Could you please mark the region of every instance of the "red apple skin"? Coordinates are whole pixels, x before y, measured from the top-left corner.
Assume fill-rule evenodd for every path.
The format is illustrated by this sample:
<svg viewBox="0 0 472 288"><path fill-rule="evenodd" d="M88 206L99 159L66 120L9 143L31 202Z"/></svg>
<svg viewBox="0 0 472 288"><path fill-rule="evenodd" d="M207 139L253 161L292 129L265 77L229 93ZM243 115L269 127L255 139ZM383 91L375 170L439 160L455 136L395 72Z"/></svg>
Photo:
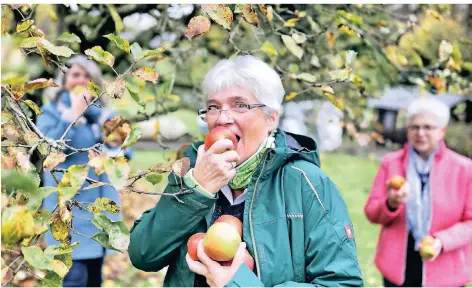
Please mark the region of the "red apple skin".
<svg viewBox="0 0 472 288"><path fill-rule="evenodd" d="M241 242L241 238L236 228L232 225L228 223L222 222L212 224L206 233L203 244L205 253L212 259L216 261L228 261L233 259L237 251L238 247Z"/></svg>
<svg viewBox="0 0 472 288"><path fill-rule="evenodd" d="M254 271L254 260L252 256L250 254L246 248L246 253L244 258L243 261L248 267L251 271ZM226 261L219 263L223 266L231 266L232 264L232 260L228 260L230 261Z"/></svg>
<svg viewBox="0 0 472 288"><path fill-rule="evenodd" d="M232 225L237 229L240 236L242 237L243 228L243 224L238 218L231 215L223 215L221 216L213 223L224 222L228 223Z"/></svg>
<svg viewBox="0 0 472 288"><path fill-rule="evenodd" d="M199 259L197 253L197 249L199 241L205 237L205 233L196 233L189 238L187 243L188 253L191 259L195 261L198 261Z"/></svg>
<svg viewBox="0 0 472 288"><path fill-rule="evenodd" d="M233 150L236 150L237 146L237 139L234 133L229 129L223 126L218 126L214 128L213 128L205 138L204 144L205 150L207 150L212 146L214 142L219 141L217 140L227 139L231 140L233 143Z"/></svg>

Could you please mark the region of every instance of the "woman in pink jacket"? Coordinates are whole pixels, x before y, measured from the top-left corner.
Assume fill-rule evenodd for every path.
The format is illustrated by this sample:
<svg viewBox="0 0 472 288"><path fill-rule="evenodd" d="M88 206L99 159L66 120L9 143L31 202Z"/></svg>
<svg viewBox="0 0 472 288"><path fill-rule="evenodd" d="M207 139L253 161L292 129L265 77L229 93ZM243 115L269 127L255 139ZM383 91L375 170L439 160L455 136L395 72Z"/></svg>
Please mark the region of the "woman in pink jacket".
<svg viewBox="0 0 472 288"><path fill-rule="evenodd" d="M366 216L371 222L382 225L375 258L375 264L384 277L384 286L390 287L449 286L462 286L472 281L472 161L448 149L443 140L450 115L448 107L435 99L421 99L413 102L408 108L407 143L403 149L387 154L382 161L371 190L365 209ZM405 184L397 190L389 187L387 183L394 176L403 176L406 180ZM429 258L419 251L426 251L427 246L424 241L429 238L431 242Z"/></svg>

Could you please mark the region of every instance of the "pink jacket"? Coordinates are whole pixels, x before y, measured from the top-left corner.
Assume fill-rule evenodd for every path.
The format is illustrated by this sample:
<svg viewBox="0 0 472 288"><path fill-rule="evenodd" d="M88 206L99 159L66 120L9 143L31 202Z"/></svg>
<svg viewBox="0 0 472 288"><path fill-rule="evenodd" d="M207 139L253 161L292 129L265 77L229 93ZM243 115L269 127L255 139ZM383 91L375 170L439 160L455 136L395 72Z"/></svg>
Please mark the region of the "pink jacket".
<svg viewBox="0 0 472 288"><path fill-rule="evenodd" d="M423 262L423 286L460 286L472 282L472 161L450 150L441 142L440 149L436 155L430 176L430 181L432 204L432 216L430 231L430 235L439 238L443 246L442 252L435 260ZM392 282L398 285L402 285L404 281L404 271L406 267L406 254L408 237L408 229L406 221L405 204L401 204L397 211L391 212L386 205L387 195L386 182L391 176L400 175L405 177L408 159L408 149L406 144L403 149L389 153L383 159L375 179L367 202L364 208L367 217L372 223L381 224L381 228L375 258L375 264L382 274Z"/></svg>

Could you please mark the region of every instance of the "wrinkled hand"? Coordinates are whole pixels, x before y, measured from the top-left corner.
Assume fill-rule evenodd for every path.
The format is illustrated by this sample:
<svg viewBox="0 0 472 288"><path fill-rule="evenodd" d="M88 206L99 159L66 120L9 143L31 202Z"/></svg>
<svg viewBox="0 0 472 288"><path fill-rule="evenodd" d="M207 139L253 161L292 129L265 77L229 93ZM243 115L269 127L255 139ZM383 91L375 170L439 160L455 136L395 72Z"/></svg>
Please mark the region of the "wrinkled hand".
<svg viewBox="0 0 472 288"><path fill-rule="evenodd" d="M217 193L223 186L227 185L236 173L235 167L240 158L238 153L234 150L230 150L233 146L232 141L227 139L217 140L206 152L203 145L200 146L198 150L198 154L195 167L192 173L196 181L208 191L212 193Z"/></svg>
<svg viewBox="0 0 472 288"><path fill-rule="evenodd" d="M401 203L405 203L407 201L408 197L408 184L406 181L405 183L401 188L397 190L398 189L387 188L388 190L387 195L388 199L388 205L393 208L395 209L399 207ZM387 185L388 187L388 182Z"/></svg>
<svg viewBox="0 0 472 288"><path fill-rule="evenodd" d="M198 243L197 250L197 255L201 262L192 260L187 252L186 259L187 263L190 270L195 273L199 274L206 277L207 282L210 287L222 287L228 283L234 276L236 272L239 268L243 261L245 254L246 247L246 243L242 242L239 246L231 266L223 266L218 263L210 258L204 251L203 243L203 239Z"/></svg>

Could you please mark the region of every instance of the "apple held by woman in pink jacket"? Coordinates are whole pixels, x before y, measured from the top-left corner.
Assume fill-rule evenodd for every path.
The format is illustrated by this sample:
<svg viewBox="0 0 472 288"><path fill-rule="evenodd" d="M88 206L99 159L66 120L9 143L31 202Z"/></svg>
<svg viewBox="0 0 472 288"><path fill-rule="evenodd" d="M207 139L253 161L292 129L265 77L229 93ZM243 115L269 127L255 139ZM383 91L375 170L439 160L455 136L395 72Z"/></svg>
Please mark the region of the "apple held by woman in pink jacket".
<svg viewBox="0 0 472 288"><path fill-rule="evenodd" d="M366 217L372 222L381 225L375 259L375 264L383 275L385 286L462 286L472 281L472 161L448 149L443 140L450 114L447 106L435 99L421 99L413 102L408 109L408 142L402 149L387 154L383 159L371 189L365 208ZM402 186L396 190L389 182L395 176ZM401 177L405 178L405 183L399 181Z"/></svg>

